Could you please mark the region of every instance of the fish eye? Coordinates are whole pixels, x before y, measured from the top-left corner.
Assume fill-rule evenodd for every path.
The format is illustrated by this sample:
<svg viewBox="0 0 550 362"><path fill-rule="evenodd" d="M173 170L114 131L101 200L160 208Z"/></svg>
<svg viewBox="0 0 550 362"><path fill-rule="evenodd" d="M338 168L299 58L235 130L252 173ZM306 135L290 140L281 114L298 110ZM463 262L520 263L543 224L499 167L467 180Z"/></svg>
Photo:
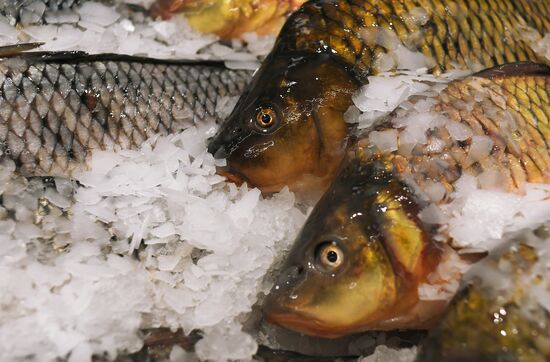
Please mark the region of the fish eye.
<svg viewBox="0 0 550 362"><path fill-rule="evenodd" d="M257 130L263 133L268 133L273 131L278 123L278 117L276 111L270 105L265 105L258 108L256 112L255 119L255 123Z"/></svg>
<svg viewBox="0 0 550 362"><path fill-rule="evenodd" d="M321 266L322 268L327 270L332 271L338 268L343 264L344 260L344 254L342 250L338 245L336 241L325 241L318 246L316 250L316 257L317 261Z"/></svg>

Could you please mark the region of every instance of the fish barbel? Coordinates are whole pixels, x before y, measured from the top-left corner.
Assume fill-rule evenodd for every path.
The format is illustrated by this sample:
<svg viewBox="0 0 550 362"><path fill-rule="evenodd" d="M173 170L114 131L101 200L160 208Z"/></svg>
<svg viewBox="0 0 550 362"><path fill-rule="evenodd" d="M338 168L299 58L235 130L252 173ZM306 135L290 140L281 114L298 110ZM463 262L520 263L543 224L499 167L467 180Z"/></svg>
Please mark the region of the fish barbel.
<svg viewBox="0 0 550 362"><path fill-rule="evenodd" d="M344 120L344 113L352 103L351 96L366 80L369 75L399 67L402 60L410 58L412 50L422 55L423 64L436 73L453 68L486 68L505 63L528 60L546 62L533 52L523 33L528 27L542 35L550 30L550 2L529 0L487 0L446 2L437 0L314 0L306 3L290 16L280 33L273 49L217 135L209 145L209 152L228 160L227 172L265 191L277 191L287 184L293 191L325 190L344 156L351 128Z"/></svg>
<svg viewBox="0 0 550 362"><path fill-rule="evenodd" d="M153 135L175 132L197 122L218 121L216 108L222 98L238 96L251 78L251 71L227 69L219 62L167 61L145 58L114 55L89 55L79 52L57 53L18 53L22 46L0 47L0 157L8 157L14 160L20 172L26 176L56 176L67 177L85 169L94 149L135 148Z"/></svg>
<svg viewBox="0 0 550 362"><path fill-rule="evenodd" d="M534 231L524 231L514 237L491 256L475 265L464 277L461 289L453 300L443 318L430 333L427 339L422 343L416 362L463 361L488 361L544 362L550 360L550 315L548 309L548 292L550 288L550 270L545 263L548 257L548 224Z"/></svg>
<svg viewBox="0 0 550 362"><path fill-rule="evenodd" d="M366 330L385 330L403 328L423 328L431 324L445 306L445 301L421 300L418 289L442 261L443 245L434 236L450 238L437 232L439 225L425 223L419 216L420 211L431 205L440 205L450 202L448 195L455 190L455 184L463 174L479 176L486 188L520 193L526 182L550 182L550 66L524 62L505 65L451 83L433 100L431 110L418 113L409 125L402 123L414 110L406 110L385 121L360 139L352 149L330 187L313 210L291 250L279 280L266 300L265 315L269 321L303 333L331 338ZM376 142L382 134L395 136L396 145L380 151ZM421 128L424 120L430 121L432 125ZM421 137L412 127L420 127ZM430 192L435 187L443 192ZM416 132L417 136L411 139L410 134Z"/></svg>

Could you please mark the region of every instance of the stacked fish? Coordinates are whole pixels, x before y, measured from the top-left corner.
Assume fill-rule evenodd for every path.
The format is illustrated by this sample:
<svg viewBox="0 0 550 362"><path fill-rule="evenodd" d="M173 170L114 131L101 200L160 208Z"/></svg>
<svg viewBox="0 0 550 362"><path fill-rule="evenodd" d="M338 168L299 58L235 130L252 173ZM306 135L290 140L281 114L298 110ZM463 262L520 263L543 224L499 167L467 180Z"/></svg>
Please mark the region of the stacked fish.
<svg viewBox="0 0 550 362"><path fill-rule="evenodd" d="M550 160L547 144L550 134L550 69L547 60L533 48L526 34L542 36L550 30L550 2L525 0L459 2L315 0L303 4L285 23L273 49L249 83L251 72L225 70L218 64L174 62L129 57L26 53L15 47L3 48L4 58L0 64L0 139L3 157L13 159L22 174L32 176L74 176L88 166L93 150L137 147L155 133L173 133L202 118L215 119L218 97L243 94L209 146L209 152L228 161L219 172L235 182L246 182L267 193L279 191L285 186L308 197L322 195L299 235L263 308L268 321L308 335L332 338L363 331L429 328L439 322L467 267L486 252L461 232L461 221L452 217L467 204L465 189L482 196L489 191L499 191L507 201L546 200ZM361 129L348 120L354 97L376 74L401 69L425 68L433 84L441 74L458 68L479 72L455 80L437 92L420 92L390 114ZM479 343L467 358L497 358L505 348L517 361L534 356L549 359L547 328L540 328L540 342L526 348L529 338L517 335L517 346L499 341L502 348ZM466 323L461 313L476 300L488 300L479 314L495 307L498 294L480 294L474 288L459 295L436 332L448 339L452 323ZM464 351L449 343L436 352L422 352L419 359L464 358ZM525 333L534 317L518 313L518 333ZM525 218L520 225L531 227L549 214ZM522 258L510 258L514 270L521 270ZM539 280L544 290L548 280Z"/></svg>
<svg viewBox="0 0 550 362"><path fill-rule="evenodd" d="M426 297L428 289L444 290L451 278L456 283L462 272L450 276L437 276L438 268L455 254L461 239L443 226L444 218L436 213L460 196L461 181L475 175L474 188L525 193L527 183L548 183L549 160L550 67L535 62L549 63L529 46L520 29L532 29L542 35L550 31L550 3L543 1L487 1L450 3L405 1L341 1L309 1L288 19L272 51L210 146L211 152L226 158L232 179L246 181L266 191L276 191L286 184L296 191L317 189L326 191L310 215L292 249L280 277L265 304L266 319L296 331L322 337L336 337L371 329L424 328L435 323L448 300ZM408 110L382 119L360 134L345 120L344 113L352 103L352 96L372 74L399 68L402 54L413 50L425 57L416 61L436 75L454 68L493 68L451 83L440 95L409 101ZM547 349L540 351L548 359Z"/></svg>

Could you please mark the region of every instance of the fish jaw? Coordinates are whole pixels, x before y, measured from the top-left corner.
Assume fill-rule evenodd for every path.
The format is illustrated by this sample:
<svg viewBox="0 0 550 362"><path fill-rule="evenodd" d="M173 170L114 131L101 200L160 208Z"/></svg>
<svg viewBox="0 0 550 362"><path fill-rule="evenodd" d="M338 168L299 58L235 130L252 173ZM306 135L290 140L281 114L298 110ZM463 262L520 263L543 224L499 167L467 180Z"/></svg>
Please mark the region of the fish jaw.
<svg viewBox="0 0 550 362"><path fill-rule="evenodd" d="M268 299L264 307L264 314L268 322L306 335L331 339L338 338L347 334L344 330L339 332L333 326L322 322L311 315L296 313L296 311L283 309L279 307L279 304L272 299Z"/></svg>
<svg viewBox="0 0 550 362"><path fill-rule="evenodd" d="M436 325L444 314L449 301L443 300L431 300L425 301L419 300L412 307L405 311L400 315L378 321L360 321L352 325L338 326L323 321L308 313L302 313L297 309L282 307L283 303L276 299L283 297L270 295L266 300L263 308L263 312L266 320L270 323L310 336L330 339L334 339L366 331L385 331L410 329L421 330L427 330Z"/></svg>

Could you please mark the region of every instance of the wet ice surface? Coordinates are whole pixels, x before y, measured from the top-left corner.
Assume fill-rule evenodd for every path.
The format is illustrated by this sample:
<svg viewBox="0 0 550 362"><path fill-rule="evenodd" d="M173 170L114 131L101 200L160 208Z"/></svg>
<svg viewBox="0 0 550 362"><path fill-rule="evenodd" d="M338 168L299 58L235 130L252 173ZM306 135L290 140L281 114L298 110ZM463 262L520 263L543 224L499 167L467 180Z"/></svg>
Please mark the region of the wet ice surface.
<svg viewBox="0 0 550 362"><path fill-rule="evenodd" d="M140 329L159 327L181 328L187 333L195 329L203 330L204 338L196 346L197 356L203 360L248 359L256 352L257 343L241 326L260 292L266 293L272 284L264 276L275 258L280 258L305 218L303 211L297 208L292 194L285 191L265 200L257 190L224 183L222 177L215 175L216 161L206 152L205 139L213 134L215 125L201 125L169 138L153 139L139 150L95 154L92 170L78 178L80 187L65 180L26 180L15 175L15 164L5 161L0 167L2 189L0 267L1 307L7 312L0 315L0 356L3 361L29 357L36 360L53 360L59 357L77 361L89 360L91 356L107 354L107 359L138 351L144 345ZM221 44L215 36L194 33L180 16L170 21L154 21L124 8L86 1L82 6L52 13L40 7L33 9L38 17L22 19L26 25L16 28L0 17L0 45L37 41L46 43L39 50L83 50L91 53L108 52L150 56L158 58L223 59L232 68L256 68L259 58L270 50L273 38L247 34L229 44ZM237 100L227 99L225 106L220 102L220 114L227 114ZM178 358L177 348L173 357Z"/></svg>
<svg viewBox="0 0 550 362"><path fill-rule="evenodd" d="M241 329L241 324L260 292L267 292L271 284L263 280L266 271L292 240L306 216L295 205L293 194L284 191L269 199L262 198L258 190L222 183L223 179L215 174L215 160L205 150L205 138L212 133L212 126L198 128L191 128L178 135L152 140L138 151L121 151L117 153L97 153L92 160L92 170L77 178L82 186L74 190L74 185L59 179L54 181L57 189L50 187L45 190L42 180L27 181L13 175L14 165L5 161L2 166L3 203L9 215L3 220L0 251L0 287L3 291L0 301L4 311L0 317L0 355L9 360L31 355L40 360L49 360L67 356L74 361L88 361L92 354L107 354L112 360L117 354L137 352L144 345L138 330L157 327L183 328L186 333L199 328L205 335L196 346L197 356L203 360L248 359L257 351L256 341ZM35 211L38 198L43 210Z"/></svg>
<svg viewBox="0 0 550 362"><path fill-rule="evenodd" d="M229 67L236 68L254 69L258 67L260 59L268 53L274 41L274 36L258 36L254 33L244 34L242 39L236 39L229 43L221 43L216 35L200 34L192 30L183 17L179 16L166 21L152 19L143 11L136 11L129 8L126 3L137 3L147 8L148 4L132 1L113 1L114 5L104 4L102 2L82 1L82 5L55 12L45 9L39 9L35 19L24 26L14 27L8 18L0 16L0 46L29 42L41 42L45 43L39 50L54 51L80 50L90 53L111 53L153 57L161 59L220 59L226 61Z"/></svg>

